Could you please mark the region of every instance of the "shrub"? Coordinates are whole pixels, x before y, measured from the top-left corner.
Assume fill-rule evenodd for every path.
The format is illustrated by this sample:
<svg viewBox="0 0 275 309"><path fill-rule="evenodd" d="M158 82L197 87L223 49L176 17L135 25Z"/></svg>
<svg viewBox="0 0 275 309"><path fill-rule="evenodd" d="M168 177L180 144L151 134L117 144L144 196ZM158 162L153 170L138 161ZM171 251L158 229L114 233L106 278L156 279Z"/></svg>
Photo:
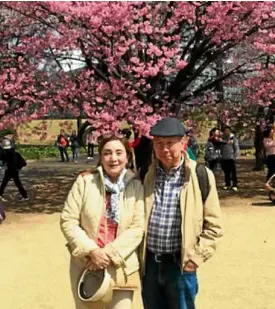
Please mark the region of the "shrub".
<svg viewBox="0 0 275 309"><path fill-rule="evenodd" d="M52 146L23 146L19 145L17 148L18 150L21 154L26 160L37 160L41 159L58 157L59 155L59 151L56 147Z"/></svg>
<svg viewBox="0 0 275 309"><path fill-rule="evenodd" d="M15 130L8 128L6 129L0 130L0 141L4 136L8 135L13 134L16 140L17 138L17 132Z"/></svg>

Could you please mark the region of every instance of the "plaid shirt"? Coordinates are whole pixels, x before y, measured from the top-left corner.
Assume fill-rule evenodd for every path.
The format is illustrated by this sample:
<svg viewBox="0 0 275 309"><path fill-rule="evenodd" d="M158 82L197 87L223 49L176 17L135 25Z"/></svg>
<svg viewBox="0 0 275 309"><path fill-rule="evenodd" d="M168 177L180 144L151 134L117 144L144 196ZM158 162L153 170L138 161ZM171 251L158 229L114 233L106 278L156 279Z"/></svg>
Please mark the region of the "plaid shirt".
<svg viewBox="0 0 275 309"><path fill-rule="evenodd" d="M156 173L155 194L154 203L150 219L148 228L147 249L152 252L157 254L160 253L173 253L181 250L182 243L181 226L180 194L184 181L184 163L182 161L179 167L173 168L167 176L159 164L158 164Z"/></svg>

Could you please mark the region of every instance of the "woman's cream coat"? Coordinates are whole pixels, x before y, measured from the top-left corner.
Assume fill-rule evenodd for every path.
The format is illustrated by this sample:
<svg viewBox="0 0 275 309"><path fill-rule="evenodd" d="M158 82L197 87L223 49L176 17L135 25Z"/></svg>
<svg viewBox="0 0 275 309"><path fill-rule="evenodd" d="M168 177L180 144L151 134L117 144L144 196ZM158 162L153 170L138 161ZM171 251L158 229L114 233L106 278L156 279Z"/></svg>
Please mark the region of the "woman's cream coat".
<svg viewBox="0 0 275 309"><path fill-rule="evenodd" d="M96 243L99 227L100 220L105 209L105 191L103 179L103 172L101 166L96 173L78 177L69 193L63 210L61 216L61 228L68 242L68 246L72 255L71 270L71 280L73 292L75 288L79 277L86 265L86 256L98 247ZM126 187L120 195L119 212L120 219L116 239L105 247L108 251L108 254L116 268L115 272L113 273L114 287L118 289L135 289L140 287L138 272L139 268L137 249L142 240L144 229L144 197L143 188L141 182L134 178L134 174L129 170L125 176Z"/></svg>

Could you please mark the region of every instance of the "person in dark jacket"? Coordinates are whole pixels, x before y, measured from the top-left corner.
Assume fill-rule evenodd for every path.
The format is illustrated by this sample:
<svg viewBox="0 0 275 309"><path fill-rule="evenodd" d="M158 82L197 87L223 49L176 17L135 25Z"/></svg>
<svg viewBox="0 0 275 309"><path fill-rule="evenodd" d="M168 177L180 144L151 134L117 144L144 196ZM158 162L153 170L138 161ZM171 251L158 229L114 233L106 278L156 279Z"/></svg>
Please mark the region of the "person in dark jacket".
<svg viewBox="0 0 275 309"><path fill-rule="evenodd" d="M57 145L60 152L61 160L61 162L65 162L65 159L66 157L66 161L69 162L69 157L67 151L68 146L69 148L69 141L65 133L64 129L61 129L60 133L57 138Z"/></svg>
<svg viewBox="0 0 275 309"><path fill-rule="evenodd" d="M6 168L6 169L0 188L0 200L5 201L7 201L3 196L6 187L9 181L12 179L17 187L21 196L20 195L19 201L25 201L29 199L27 193L22 184L19 175L20 170L26 165L26 162L18 152L16 152L12 145L11 141L8 139L4 139L2 142L3 153L2 154L2 159Z"/></svg>
<svg viewBox="0 0 275 309"><path fill-rule="evenodd" d="M221 157L221 148L223 144L225 144L226 143L222 140L220 131L215 127L210 130L209 134L209 138L206 145L205 152L205 157L206 165L214 172L215 172L220 169Z"/></svg>
<svg viewBox="0 0 275 309"><path fill-rule="evenodd" d="M143 178L147 172L148 169L152 161L153 147L152 140L146 136L141 134L139 144L134 148L136 167L137 171L139 171L140 177ZM136 131L135 136L136 139L138 135Z"/></svg>
<svg viewBox="0 0 275 309"><path fill-rule="evenodd" d="M238 191L237 185L238 183L236 167L236 160L240 153L239 144L238 140L232 132L230 127L226 126L224 129L222 139L224 143L221 148L222 166L225 176L225 186L222 188L225 190L231 189L234 191Z"/></svg>
<svg viewBox="0 0 275 309"><path fill-rule="evenodd" d="M78 136L77 135L76 130L73 130L70 139L71 148L72 152L72 161L75 163L77 163L80 149L80 140Z"/></svg>

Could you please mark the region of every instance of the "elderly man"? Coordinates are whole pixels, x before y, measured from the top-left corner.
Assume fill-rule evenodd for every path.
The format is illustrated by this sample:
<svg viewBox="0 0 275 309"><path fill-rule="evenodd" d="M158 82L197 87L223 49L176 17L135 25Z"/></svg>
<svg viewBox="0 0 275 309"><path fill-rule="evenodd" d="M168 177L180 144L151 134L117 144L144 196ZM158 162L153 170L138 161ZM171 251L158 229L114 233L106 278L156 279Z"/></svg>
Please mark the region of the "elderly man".
<svg viewBox="0 0 275 309"><path fill-rule="evenodd" d="M207 169L207 173L209 185L209 191L206 201L203 203L196 171L196 162L190 159L182 150L186 148L185 129L178 119L169 117L160 121L150 129L153 137L153 147L156 159L151 165L144 179L146 210L146 225L144 242L141 248L141 258L143 281L143 297L145 309L195 309L195 298L198 290L197 275L197 270L200 265L212 256L216 248L218 238L222 236L220 213L220 206L213 173Z"/></svg>

